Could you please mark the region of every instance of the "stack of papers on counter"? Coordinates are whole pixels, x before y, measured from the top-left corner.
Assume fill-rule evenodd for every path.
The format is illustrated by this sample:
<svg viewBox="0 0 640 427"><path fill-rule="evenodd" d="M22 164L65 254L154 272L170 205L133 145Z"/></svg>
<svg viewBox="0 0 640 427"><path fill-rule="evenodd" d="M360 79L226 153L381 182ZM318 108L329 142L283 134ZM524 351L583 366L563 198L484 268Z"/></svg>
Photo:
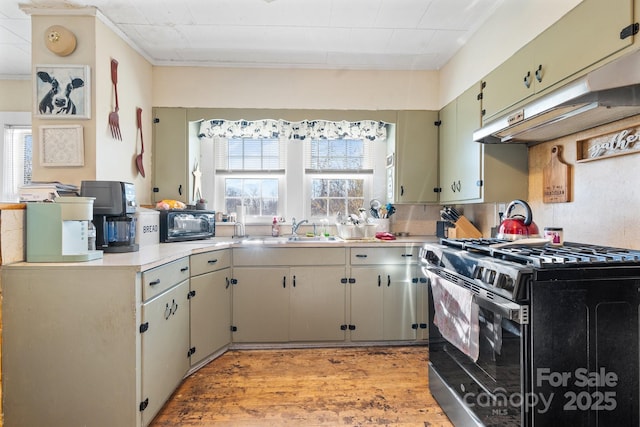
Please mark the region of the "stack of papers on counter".
<svg viewBox="0 0 640 427"><path fill-rule="evenodd" d="M31 182L33 183L21 186L19 190L19 194L20 202L45 201L51 201L60 196L79 196L79 190L77 186L70 184L65 184L58 182Z"/></svg>

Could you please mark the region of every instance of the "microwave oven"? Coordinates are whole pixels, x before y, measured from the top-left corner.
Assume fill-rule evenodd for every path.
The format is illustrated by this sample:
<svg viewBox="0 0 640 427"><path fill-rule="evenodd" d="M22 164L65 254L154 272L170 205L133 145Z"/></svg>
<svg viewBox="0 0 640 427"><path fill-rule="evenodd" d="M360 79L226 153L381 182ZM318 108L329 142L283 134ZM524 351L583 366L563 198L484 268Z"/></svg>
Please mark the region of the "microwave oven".
<svg viewBox="0 0 640 427"><path fill-rule="evenodd" d="M159 239L161 243L194 240L210 238L215 236L215 212L204 210L173 210L159 210L160 214L159 222L160 230Z"/></svg>

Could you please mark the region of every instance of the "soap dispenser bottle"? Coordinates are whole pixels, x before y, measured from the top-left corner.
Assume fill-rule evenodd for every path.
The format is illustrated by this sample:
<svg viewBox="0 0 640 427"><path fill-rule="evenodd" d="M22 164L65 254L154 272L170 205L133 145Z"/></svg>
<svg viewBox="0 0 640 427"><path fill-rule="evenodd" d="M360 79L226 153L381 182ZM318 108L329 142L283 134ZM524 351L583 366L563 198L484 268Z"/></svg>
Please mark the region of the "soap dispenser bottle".
<svg viewBox="0 0 640 427"><path fill-rule="evenodd" d="M276 217L273 218L272 227L272 237L278 237L280 233L280 227L279 225Z"/></svg>

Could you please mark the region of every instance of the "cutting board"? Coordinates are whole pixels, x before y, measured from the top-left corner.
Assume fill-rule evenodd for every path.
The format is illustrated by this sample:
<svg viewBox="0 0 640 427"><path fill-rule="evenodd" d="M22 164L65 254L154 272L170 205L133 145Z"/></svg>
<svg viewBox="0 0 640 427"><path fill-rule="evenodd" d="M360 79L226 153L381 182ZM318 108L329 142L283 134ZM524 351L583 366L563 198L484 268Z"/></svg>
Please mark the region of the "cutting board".
<svg viewBox="0 0 640 427"><path fill-rule="evenodd" d="M557 203L568 202L570 199L570 166L562 161L560 155L560 146L553 146L551 149L551 157L549 163L544 167L543 174L543 203Z"/></svg>

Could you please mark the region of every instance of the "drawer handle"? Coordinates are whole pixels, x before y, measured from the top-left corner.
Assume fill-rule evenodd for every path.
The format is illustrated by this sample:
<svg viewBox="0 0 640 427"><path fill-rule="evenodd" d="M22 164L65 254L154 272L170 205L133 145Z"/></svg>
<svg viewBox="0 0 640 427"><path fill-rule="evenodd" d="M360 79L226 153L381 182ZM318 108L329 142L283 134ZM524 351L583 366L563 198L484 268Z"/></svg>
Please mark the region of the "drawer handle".
<svg viewBox="0 0 640 427"><path fill-rule="evenodd" d="M182 268L181 267L180 272L185 272L189 270L189 268L190 267L186 266Z"/></svg>
<svg viewBox="0 0 640 427"><path fill-rule="evenodd" d="M387 282L387 286L390 287L391 282L390 275L388 275L387 278L388 279Z"/></svg>
<svg viewBox="0 0 640 427"><path fill-rule="evenodd" d="M381 287L381 275L378 275L378 287Z"/></svg>
<svg viewBox="0 0 640 427"><path fill-rule="evenodd" d="M355 256L358 258L367 258L367 255L365 254L356 254Z"/></svg>
<svg viewBox="0 0 640 427"><path fill-rule="evenodd" d="M161 281L160 279L156 279L156 280L150 282L149 285L152 286L158 285Z"/></svg>
<svg viewBox="0 0 640 427"><path fill-rule="evenodd" d="M405 254L400 255L403 257L411 257L414 255L410 253L408 254L405 253Z"/></svg>
<svg viewBox="0 0 640 427"><path fill-rule="evenodd" d="M218 262L218 260L216 259L212 259L214 260L208 260L208 264L214 264Z"/></svg>

